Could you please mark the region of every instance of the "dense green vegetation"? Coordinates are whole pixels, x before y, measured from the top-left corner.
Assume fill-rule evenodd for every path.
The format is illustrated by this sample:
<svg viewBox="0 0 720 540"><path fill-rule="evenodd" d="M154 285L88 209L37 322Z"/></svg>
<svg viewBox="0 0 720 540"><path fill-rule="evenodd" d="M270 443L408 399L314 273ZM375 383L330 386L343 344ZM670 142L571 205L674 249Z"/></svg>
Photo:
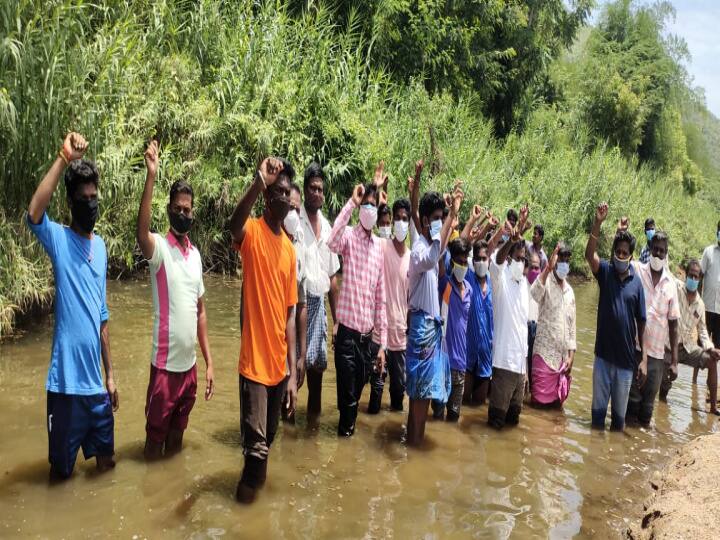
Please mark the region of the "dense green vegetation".
<svg viewBox="0 0 720 540"><path fill-rule="evenodd" d="M464 178L469 199L503 213L508 206L529 201L532 221L545 223L548 243L564 238L575 247L574 268L583 269L582 252L592 208L601 200L609 200L613 216L630 215L635 233L648 214L671 234L674 261L712 241L719 180L717 158L707 141L717 141L717 120L708 113L681 66L682 42L663 34L668 5L645 8L623 0L607 8L596 29L582 28L591 2L576 1L568 11L563 1L400 1L355 3L338 1L330 7L320 2L235 2L216 0L115 0L97 4L75 0L6 0L0 7L0 322L2 334L10 331L15 313L48 299L51 271L46 258L23 224L23 211L67 130L81 131L91 142L89 154L101 168L101 215L97 229L106 241L115 275L134 270L140 262L134 239L135 220L144 178L142 151L150 136L161 142L161 173L153 204L153 227L164 230L167 187L177 178L186 178L195 186L197 224L192 235L210 270L234 267L225 222L259 159L270 153L285 155L301 170L312 158L322 161L330 176L328 212L337 211L357 181L368 179L377 160L384 159L391 176L390 198L401 195L415 159L423 155L429 163L423 188L446 189L455 178ZM68 218L62 187L48 212L57 220Z"/></svg>

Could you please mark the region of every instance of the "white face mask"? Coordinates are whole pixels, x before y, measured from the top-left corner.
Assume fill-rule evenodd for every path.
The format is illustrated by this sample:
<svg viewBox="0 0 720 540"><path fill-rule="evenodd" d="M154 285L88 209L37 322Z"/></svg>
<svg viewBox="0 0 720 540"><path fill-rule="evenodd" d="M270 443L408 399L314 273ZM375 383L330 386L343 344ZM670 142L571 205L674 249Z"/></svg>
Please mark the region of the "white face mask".
<svg viewBox="0 0 720 540"><path fill-rule="evenodd" d="M455 278L458 282L462 283L465 278L468 268L467 266L464 266L453 263L453 274Z"/></svg>
<svg viewBox="0 0 720 540"><path fill-rule="evenodd" d="M474 269L477 276L481 278L486 276L488 271L489 266L487 261L474 261Z"/></svg>
<svg viewBox="0 0 720 540"><path fill-rule="evenodd" d="M520 262L513 259L510 264L510 268L512 279L519 282L523 279L524 262Z"/></svg>
<svg viewBox="0 0 720 540"><path fill-rule="evenodd" d="M359 215L360 222L363 228L367 231L371 231L375 225L377 221L377 207L370 204L366 204L361 206L360 210Z"/></svg>
<svg viewBox="0 0 720 540"><path fill-rule="evenodd" d="M283 222L283 226L288 235L295 236L300 222L300 221L298 212L293 209L291 209L286 216Z"/></svg>
<svg viewBox="0 0 720 540"><path fill-rule="evenodd" d="M394 234L396 241L403 242L407 236L408 233L409 223L404 221L395 221L393 227Z"/></svg>
<svg viewBox="0 0 720 540"><path fill-rule="evenodd" d="M569 273L570 267L569 263L565 262L559 262L556 267L555 272L559 279L563 280L567 277Z"/></svg>
<svg viewBox="0 0 720 540"><path fill-rule="evenodd" d="M650 266L652 270L658 272L662 270L664 266L665 262L665 260L656 257L651 255L649 261Z"/></svg>
<svg viewBox="0 0 720 540"><path fill-rule="evenodd" d="M439 238L442 228L442 220L438 219L430 223L430 235L431 239L435 240L435 239Z"/></svg>
<svg viewBox="0 0 720 540"><path fill-rule="evenodd" d="M380 238L389 239L391 236L391 227L389 226L383 226L378 228L378 235Z"/></svg>

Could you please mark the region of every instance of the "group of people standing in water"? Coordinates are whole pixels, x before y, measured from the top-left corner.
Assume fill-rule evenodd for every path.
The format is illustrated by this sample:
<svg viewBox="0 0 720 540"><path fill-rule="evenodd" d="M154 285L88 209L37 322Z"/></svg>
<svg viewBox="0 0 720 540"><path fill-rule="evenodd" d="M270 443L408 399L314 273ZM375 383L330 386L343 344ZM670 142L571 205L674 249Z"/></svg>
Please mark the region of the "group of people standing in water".
<svg viewBox="0 0 720 540"><path fill-rule="evenodd" d="M315 421L321 413L322 376L328 365L328 342L331 338L337 381L338 437L353 436L363 388L369 384L368 414L379 413L387 380L391 410L403 412L408 395L407 444L421 444L428 416L457 422L463 404L488 404L487 423L497 429L518 424L524 404L560 408L569 395L576 348L576 304L569 276L572 250L562 241L547 255L543 247L545 231L540 224L531 225L529 207L508 211L502 223L493 213L475 204L463 224L459 215L465 198L460 181L449 194L419 193L424 163L420 159L407 182L408 196L389 202L384 164L380 162L370 183L357 185L332 225L323 214L326 179L322 166L312 162L305 170L302 187L295 182L295 169L285 158L265 158L229 220L229 230L242 264L241 336L238 368L242 443L245 462L235 497L249 503L266 480L269 451L281 420L294 423L299 389L307 381L307 416ZM610 261L601 259L596 251L609 206L601 203L596 209L584 256L600 288L593 374L592 426L605 430L608 404L611 408L610 429L623 430L626 421L649 426L656 398L666 399L681 362L708 371L710 411L717 415L717 362L720 357L720 222L715 243L685 264L682 282L671 273L668 262L668 236L649 218L644 225L648 243L635 263L636 242L624 217L613 235ZM51 258L55 280L55 328L47 386L47 427L52 478L69 478L79 449L103 471L114 466L114 416L119 404L111 357L106 296L107 254L103 240L93 232L98 215L98 169L84 157L88 143L78 133L69 134L30 202L26 222ZM197 392L196 344L205 358L205 400L214 393L214 369L208 337L201 256L188 236L193 224L194 189L182 179L171 186L167 208L170 227L166 235L150 232L153 190L159 167L159 145L153 140L145 151L147 175L137 220L137 242L150 270L154 310L151 362L147 395L145 457L149 460L179 452ZM69 227L51 221L45 212L62 176L72 217ZM263 214L253 217L253 209L262 194ZM325 296L334 324L329 330Z"/></svg>

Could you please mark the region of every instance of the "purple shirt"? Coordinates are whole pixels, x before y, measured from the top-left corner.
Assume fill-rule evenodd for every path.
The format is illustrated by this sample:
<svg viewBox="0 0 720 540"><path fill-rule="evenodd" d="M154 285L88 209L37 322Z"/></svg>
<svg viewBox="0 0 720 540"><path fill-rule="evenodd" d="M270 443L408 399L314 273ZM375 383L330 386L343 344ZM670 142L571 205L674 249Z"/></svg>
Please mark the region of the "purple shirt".
<svg viewBox="0 0 720 540"><path fill-rule="evenodd" d="M466 337L468 320L472 297L472 287L467 279L463 280L462 291L459 284L447 274L438 280L441 310L444 320L444 346L450 360L450 368L454 370L465 371L467 362L467 344Z"/></svg>

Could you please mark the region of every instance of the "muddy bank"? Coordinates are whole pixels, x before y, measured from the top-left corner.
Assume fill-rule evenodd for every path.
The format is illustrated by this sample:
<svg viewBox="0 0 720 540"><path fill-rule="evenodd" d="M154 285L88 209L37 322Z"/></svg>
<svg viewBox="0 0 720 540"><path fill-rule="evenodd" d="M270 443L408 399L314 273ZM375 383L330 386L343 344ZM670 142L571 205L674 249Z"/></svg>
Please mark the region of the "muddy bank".
<svg viewBox="0 0 720 540"><path fill-rule="evenodd" d="M678 449L677 454L662 471L655 473L650 482L654 492L645 502L642 521L627 530L627 537L633 540L691 538L695 540L717 538L717 532L720 525L720 484L717 480L718 468L720 464L720 432L699 437Z"/></svg>

